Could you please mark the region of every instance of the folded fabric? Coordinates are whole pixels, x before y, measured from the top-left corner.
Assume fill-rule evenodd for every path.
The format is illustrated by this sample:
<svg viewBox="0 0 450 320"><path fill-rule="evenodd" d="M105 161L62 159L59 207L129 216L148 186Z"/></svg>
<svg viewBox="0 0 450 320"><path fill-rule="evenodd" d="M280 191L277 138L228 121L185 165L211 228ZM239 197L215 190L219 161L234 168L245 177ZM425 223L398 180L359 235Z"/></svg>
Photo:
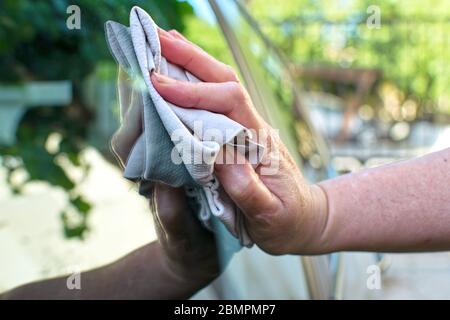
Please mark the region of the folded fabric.
<svg viewBox="0 0 450 320"><path fill-rule="evenodd" d="M194 208L198 217L208 229L213 229L211 219L218 218L226 227L229 232L238 239L243 246L251 246L252 242L246 231L242 214L223 189L214 175L214 164L223 145L228 145L248 157L252 157L251 162L257 166L264 152L263 147L252 140L251 132L238 123L223 115L203 110L182 108L165 101L158 93L152 84L150 77L151 72L155 71L178 80L196 82L201 81L190 73L167 61L161 54L157 27L149 15L139 7L133 7L130 13L130 28L109 20L105 25L107 42L112 54L122 69L127 73L129 80L126 92L120 92L121 118L122 124L112 141L112 148L124 167L124 177L140 183L139 192L148 196L148 191L154 182L162 182L175 187L183 186L187 196Z"/></svg>

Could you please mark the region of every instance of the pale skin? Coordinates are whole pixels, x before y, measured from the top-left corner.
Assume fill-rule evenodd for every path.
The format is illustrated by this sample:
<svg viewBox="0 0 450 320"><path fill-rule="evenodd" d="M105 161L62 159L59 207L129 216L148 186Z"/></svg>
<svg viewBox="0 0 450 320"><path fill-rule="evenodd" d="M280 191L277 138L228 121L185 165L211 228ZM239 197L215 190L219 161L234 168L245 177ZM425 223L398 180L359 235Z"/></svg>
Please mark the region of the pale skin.
<svg viewBox="0 0 450 320"><path fill-rule="evenodd" d="M306 182L282 142L271 132L272 128L259 116L246 91L231 68L210 56L197 46L191 43L176 31L168 32L161 30L160 37L163 55L171 62L180 65L204 81L204 83L192 83L177 81L156 73L152 73L152 81L161 96L167 100L182 107L204 109L224 114L249 128L265 131L271 138L267 147L270 152L263 163L255 171L249 163L216 165L215 172L225 190L245 214L247 228L254 243L270 254L319 254L345 250L395 252L449 250L450 244L450 148L422 157L348 175L311 185ZM260 169L271 164L274 154L279 154L280 168L276 175L262 175Z"/></svg>

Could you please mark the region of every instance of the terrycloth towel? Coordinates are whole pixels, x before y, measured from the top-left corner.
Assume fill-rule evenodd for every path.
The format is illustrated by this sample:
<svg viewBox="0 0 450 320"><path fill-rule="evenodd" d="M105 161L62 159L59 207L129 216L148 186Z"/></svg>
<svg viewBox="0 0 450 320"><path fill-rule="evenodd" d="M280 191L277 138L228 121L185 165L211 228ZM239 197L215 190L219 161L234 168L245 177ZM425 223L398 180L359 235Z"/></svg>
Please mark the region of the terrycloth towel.
<svg viewBox="0 0 450 320"><path fill-rule="evenodd" d="M184 186L187 196L195 206L199 218L207 228L213 229L211 219L217 217L226 227L230 233L240 240L241 245L251 246L252 242L246 231L242 214L221 187L213 172L215 162L222 146L226 144L232 146L244 155L254 157L249 161L257 166L264 152L262 146L253 141L250 132L245 127L223 115L203 110L180 108L166 101L158 94L151 81L150 72L155 71L178 80L197 82L201 81L190 73L168 62L161 54L157 27L149 15L139 7L133 7L130 13L130 28L110 20L105 25L107 40L111 52L122 69L126 71L131 80L131 90L120 97L122 125L118 133L122 138L112 140L113 150L121 161L124 168L124 177L140 183L139 192L144 195L148 195L148 190L154 182L162 182L175 187Z"/></svg>

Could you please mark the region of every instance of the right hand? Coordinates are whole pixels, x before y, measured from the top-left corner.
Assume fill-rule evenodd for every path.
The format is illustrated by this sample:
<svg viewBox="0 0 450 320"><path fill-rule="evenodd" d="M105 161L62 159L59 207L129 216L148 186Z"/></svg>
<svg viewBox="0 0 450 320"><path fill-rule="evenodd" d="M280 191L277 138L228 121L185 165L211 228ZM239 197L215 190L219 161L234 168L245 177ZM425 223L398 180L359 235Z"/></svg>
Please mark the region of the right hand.
<svg viewBox="0 0 450 320"><path fill-rule="evenodd" d="M204 82L194 83L175 80L159 74L152 74L152 81L156 89L164 99L181 107L203 109L223 114L247 127L265 135L266 156L262 163L255 170L247 160L242 164L216 164L215 173L227 193L240 208L245 216L247 229L252 240L261 248L270 254L312 254L325 252L327 246L324 237L327 219L327 201L323 191L318 185L310 185L306 182L296 164L280 139L256 111L246 90L240 83L236 74L230 67L216 60L201 49L187 40L177 32L160 30L160 40L163 54L167 60L189 71ZM274 163L279 167L275 173L268 175L263 172L273 172Z"/></svg>

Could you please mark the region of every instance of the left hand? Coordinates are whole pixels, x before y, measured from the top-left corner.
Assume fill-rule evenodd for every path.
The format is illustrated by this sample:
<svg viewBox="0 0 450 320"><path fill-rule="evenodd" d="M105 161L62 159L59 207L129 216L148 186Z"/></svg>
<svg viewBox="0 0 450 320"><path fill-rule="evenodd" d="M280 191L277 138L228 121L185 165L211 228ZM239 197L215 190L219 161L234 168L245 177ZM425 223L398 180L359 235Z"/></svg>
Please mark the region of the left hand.
<svg viewBox="0 0 450 320"><path fill-rule="evenodd" d="M205 286L219 275L221 270L217 253L214 235L203 227L187 206L184 190L181 188L175 188L162 184L157 184L154 189L154 193L153 197L150 201L156 230L159 242L162 248L162 256L167 270L189 287L190 285L195 290Z"/></svg>
<svg viewBox="0 0 450 320"><path fill-rule="evenodd" d="M160 183L155 185L149 197L158 238L161 248L160 253L164 268L169 272L169 276L173 277L188 287L200 287L205 285L215 278L220 272L215 240L213 234L204 228L187 206L184 192L182 188L174 188ZM141 133L141 123L142 105L131 85L126 73L120 68L118 83L119 99L121 108L122 122L121 126L114 135L112 141L112 146L120 161L125 165L134 144Z"/></svg>

